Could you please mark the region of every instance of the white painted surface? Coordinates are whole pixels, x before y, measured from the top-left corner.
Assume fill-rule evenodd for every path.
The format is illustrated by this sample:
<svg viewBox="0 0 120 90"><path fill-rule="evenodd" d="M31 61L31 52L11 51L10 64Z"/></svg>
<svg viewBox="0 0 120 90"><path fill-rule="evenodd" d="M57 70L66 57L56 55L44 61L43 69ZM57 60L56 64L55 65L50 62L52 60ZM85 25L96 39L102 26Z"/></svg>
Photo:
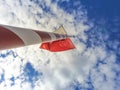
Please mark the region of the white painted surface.
<svg viewBox="0 0 120 90"><path fill-rule="evenodd" d="M41 43L42 41L39 35L35 32L29 29L21 28L8 26L3 26L13 32L21 38L25 44L25 45L29 45Z"/></svg>
<svg viewBox="0 0 120 90"><path fill-rule="evenodd" d="M55 35L52 33L48 33L51 38L51 41L55 41L57 39Z"/></svg>

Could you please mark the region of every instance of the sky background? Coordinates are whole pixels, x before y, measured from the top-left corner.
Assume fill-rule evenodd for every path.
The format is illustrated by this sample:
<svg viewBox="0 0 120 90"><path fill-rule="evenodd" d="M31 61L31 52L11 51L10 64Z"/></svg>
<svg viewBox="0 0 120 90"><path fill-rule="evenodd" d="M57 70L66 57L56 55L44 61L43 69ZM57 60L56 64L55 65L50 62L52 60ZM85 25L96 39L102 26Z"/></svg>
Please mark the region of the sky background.
<svg viewBox="0 0 120 90"><path fill-rule="evenodd" d="M44 50L39 49L40 44L8 50L0 51L0 90L49 90L107 90L120 90L120 13L120 9L119 0L0 0L0 24L4 24L9 25L33 29L37 30L48 31L52 32L61 25L63 25L68 33L68 34L73 35L77 35L72 40L76 47L76 49L68 51L56 53L51 52Z"/></svg>

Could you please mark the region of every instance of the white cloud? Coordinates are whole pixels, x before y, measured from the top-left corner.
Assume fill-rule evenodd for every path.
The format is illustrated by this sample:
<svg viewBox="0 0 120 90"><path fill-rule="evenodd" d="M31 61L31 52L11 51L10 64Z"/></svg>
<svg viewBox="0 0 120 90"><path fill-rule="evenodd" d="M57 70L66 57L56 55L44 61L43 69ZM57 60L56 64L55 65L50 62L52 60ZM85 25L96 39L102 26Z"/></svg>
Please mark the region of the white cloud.
<svg viewBox="0 0 120 90"><path fill-rule="evenodd" d="M76 34L80 35L76 38L72 39L75 44L76 48L75 50L57 53L53 53L39 49L39 45L34 45L27 47L18 48L12 50L16 53L6 54L12 51L10 50L0 51L1 54L4 54L8 56L4 58L0 57L0 75L3 71L4 70L5 77L5 81L3 81L0 85L0 89L3 90L17 90L25 90L27 89L32 90L48 90L46 89L53 90L66 90L66 88L70 86L71 83L75 80L81 83L85 83L85 81L89 75L89 74L91 70L91 75L94 88L97 90L102 88L102 90L106 90L108 85L110 85L110 86L109 90L114 90L115 85L114 82L114 78L116 77L115 72L112 71L114 65L114 69L118 68L114 62L115 62L115 56L112 54L108 54L103 47L99 47L89 48L87 49L85 44L81 42L79 42L79 39L86 41L87 37L84 33L84 31L88 30L92 25L92 23L89 27L88 25L83 25L84 21L87 21L86 12L81 10L79 13L81 20L76 21L75 22L74 17L76 13L72 14L70 14L66 12L57 6L57 3L51 3L50 0L38 0L41 1L37 4L28 0L21 0L22 2L22 6L19 1L4 0L0 0L0 12L2 12L0 15L0 23L3 24L7 24L11 25L24 27L29 28L48 31L53 31L54 28L59 26L62 23L69 34ZM32 64L35 69L43 73L43 74L42 78L39 78L35 83L34 81L35 87L32 89L32 88L29 82L22 82L22 79L19 78L24 71L23 72L23 67L28 61ZM96 64L98 59L108 64L100 64L98 70L101 72L98 72L96 68L93 68L95 64ZM15 85L11 86L10 85L11 82L10 79L13 76L18 79L15 79ZM45 5L51 10L47 12L45 12L39 4L45 7ZM106 75L107 79L107 81L104 80L104 75ZM17 55L16 56L15 58L13 54ZM40 23L38 25L36 21ZM39 14L40 16L36 15Z"/></svg>

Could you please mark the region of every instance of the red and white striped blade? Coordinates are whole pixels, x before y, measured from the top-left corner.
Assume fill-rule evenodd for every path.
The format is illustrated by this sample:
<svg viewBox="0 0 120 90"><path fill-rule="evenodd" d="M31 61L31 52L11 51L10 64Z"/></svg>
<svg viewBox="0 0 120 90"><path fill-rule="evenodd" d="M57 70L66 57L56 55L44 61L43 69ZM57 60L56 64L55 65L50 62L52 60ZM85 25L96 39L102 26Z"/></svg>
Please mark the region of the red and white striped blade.
<svg viewBox="0 0 120 90"><path fill-rule="evenodd" d="M8 49L24 46L30 45L46 42L50 42L58 40L65 39L66 37L66 35L59 34L47 32L40 31L34 30L23 28L16 27L3 25L0 25L0 50Z"/></svg>

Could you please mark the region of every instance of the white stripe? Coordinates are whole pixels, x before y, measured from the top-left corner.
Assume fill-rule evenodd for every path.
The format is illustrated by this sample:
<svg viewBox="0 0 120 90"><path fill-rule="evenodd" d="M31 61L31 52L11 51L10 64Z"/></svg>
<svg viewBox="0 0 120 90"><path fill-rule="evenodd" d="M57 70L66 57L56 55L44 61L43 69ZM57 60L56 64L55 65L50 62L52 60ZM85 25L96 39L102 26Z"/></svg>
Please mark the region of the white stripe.
<svg viewBox="0 0 120 90"><path fill-rule="evenodd" d="M55 41L57 39L55 35L53 34L55 33L48 33L51 38L51 41Z"/></svg>
<svg viewBox="0 0 120 90"><path fill-rule="evenodd" d="M18 35L23 41L25 44L25 45L29 45L41 43L42 41L39 35L35 32L29 29L20 28L16 27L7 26L3 26L6 28Z"/></svg>
<svg viewBox="0 0 120 90"><path fill-rule="evenodd" d="M52 39L51 41L62 40L62 39L66 39L66 35L62 34L61 33L59 38L56 37L54 33L48 33Z"/></svg>

